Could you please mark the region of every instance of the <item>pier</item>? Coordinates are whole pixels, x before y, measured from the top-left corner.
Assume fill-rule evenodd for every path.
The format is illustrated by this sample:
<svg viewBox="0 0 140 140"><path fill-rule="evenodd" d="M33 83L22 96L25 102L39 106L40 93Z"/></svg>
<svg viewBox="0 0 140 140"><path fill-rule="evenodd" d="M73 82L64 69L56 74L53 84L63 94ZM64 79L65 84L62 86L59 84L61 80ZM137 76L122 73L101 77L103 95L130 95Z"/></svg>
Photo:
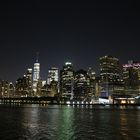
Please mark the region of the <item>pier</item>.
<svg viewBox="0 0 140 140"><path fill-rule="evenodd" d="M54 97L20 97L18 98L0 98L0 103L3 104L20 103L21 104L59 104L58 98Z"/></svg>

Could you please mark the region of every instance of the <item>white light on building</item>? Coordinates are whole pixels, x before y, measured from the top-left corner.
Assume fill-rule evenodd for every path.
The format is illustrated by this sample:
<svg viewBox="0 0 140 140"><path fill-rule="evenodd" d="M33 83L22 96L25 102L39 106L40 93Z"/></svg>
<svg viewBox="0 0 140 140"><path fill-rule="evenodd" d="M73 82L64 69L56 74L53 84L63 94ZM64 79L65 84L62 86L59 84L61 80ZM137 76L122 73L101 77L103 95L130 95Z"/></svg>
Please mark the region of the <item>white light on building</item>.
<svg viewBox="0 0 140 140"><path fill-rule="evenodd" d="M34 62L34 66L33 79L33 91L35 91L36 93L37 89L37 85L38 81L40 78L40 63L36 62L35 64Z"/></svg>
<svg viewBox="0 0 140 140"><path fill-rule="evenodd" d="M58 82L58 78L59 76L58 75L59 71L58 73L58 68L52 68L48 70L48 75L47 84L50 85L52 81Z"/></svg>

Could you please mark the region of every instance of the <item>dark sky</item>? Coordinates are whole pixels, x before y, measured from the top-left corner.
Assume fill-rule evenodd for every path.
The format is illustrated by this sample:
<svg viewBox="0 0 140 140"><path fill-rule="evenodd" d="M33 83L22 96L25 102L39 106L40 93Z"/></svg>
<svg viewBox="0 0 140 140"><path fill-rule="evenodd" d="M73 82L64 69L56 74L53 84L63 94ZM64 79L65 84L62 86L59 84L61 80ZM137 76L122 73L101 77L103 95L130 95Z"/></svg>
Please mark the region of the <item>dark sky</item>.
<svg viewBox="0 0 140 140"><path fill-rule="evenodd" d="M98 69L99 62L98 57L108 54L118 57L122 63L127 63L127 61L131 59L136 60L140 60L140 15L139 4L134 1L116 0L109 1L105 0L95 0L91 3L71 3L69 2L63 3L59 1L56 3L51 3L46 1L36 0L31 1L29 0L20 1L22 0L13 0L0 2L0 78L14 81L24 73L28 67L32 67L36 57L36 52L40 52L41 75L44 80L47 76L47 69L53 66L61 68L66 61L71 61L74 65L76 69L92 67L96 72Z"/></svg>

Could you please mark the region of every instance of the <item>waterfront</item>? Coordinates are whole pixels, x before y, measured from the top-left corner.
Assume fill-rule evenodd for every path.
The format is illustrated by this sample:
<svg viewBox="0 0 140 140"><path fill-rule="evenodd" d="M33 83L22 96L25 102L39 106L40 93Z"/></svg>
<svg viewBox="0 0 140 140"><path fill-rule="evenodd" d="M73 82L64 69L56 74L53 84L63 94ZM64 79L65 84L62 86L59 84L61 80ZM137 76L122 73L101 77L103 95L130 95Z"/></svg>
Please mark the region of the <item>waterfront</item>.
<svg viewBox="0 0 140 140"><path fill-rule="evenodd" d="M73 140L108 139L112 139L116 140L123 139L131 140L136 139L140 139L140 106L64 106L52 105L48 106L32 105L0 105L0 121L1 119L0 128L0 139L3 140L11 139L22 140Z"/></svg>

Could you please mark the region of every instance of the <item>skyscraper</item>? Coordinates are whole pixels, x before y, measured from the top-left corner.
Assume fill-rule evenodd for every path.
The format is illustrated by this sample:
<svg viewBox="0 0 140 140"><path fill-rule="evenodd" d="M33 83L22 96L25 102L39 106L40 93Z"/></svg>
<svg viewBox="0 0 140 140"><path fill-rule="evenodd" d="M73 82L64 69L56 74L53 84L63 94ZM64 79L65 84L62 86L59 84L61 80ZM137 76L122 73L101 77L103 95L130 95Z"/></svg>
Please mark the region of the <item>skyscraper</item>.
<svg viewBox="0 0 140 140"><path fill-rule="evenodd" d="M127 93L131 93L132 95L132 91L133 89L133 94L135 90L135 93L139 93L140 89L140 62L136 61L131 61L133 60L129 61L128 60L128 64L124 64L123 67L123 77L124 81L125 89L127 92Z"/></svg>
<svg viewBox="0 0 140 140"><path fill-rule="evenodd" d="M25 75L26 75L26 79L28 88L28 92L30 93L31 96L32 88L32 69L30 68L28 68Z"/></svg>
<svg viewBox="0 0 140 140"><path fill-rule="evenodd" d="M90 85L88 78L87 71L85 71L81 69L82 70L79 70L75 72L74 85L74 98L78 100L83 100L87 98L89 91L89 83Z"/></svg>
<svg viewBox="0 0 140 140"><path fill-rule="evenodd" d="M48 90L51 96L53 96L59 93L59 72L58 68L52 67L52 68L48 70L48 75L47 82Z"/></svg>
<svg viewBox="0 0 140 140"><path fill-rule="evenodd" d="M104 56L100 58L100 75L102 84L102 88L106 95L104 96L108 96L111 92L111 95L114 91L115 90L120 89L120 85L122 84L122 69L120 64L119 63L119 59L112 56Z"/></svg>
<svg viewBox="0 0 140 140"><path fill-rule="evenodd" d="M37 89L37 85L40 78L40 63L38 61L38 57L35 64L34 62L33 76L33 90L36 94Z"/></svg>
<svg viewBox="0 0 140 140"><path fill-rule="evenodd" d="M47 84L50 85L52 81L58 82L58 76L59 78L58 73L58 68L52 67L54 68L49 69L48 72Z"/></svg>
<svg viewBox="0 0 140 140"><path fill-rule="evenodd" d="M63 68L60 73L60 90L62 97L74 98L73 97L73 93L74 79L74 73L73 66L71 62L66 62L64 66L63 67Z"/></svg>
<svg viewBox="0 0 140 140"><path fill-rule="evenodd" d="M96 79L96 74L91 67L89 67L87 73L88 78L89 92L91 95L91 96L95 95L96 91L97 80Z"/></svg>

